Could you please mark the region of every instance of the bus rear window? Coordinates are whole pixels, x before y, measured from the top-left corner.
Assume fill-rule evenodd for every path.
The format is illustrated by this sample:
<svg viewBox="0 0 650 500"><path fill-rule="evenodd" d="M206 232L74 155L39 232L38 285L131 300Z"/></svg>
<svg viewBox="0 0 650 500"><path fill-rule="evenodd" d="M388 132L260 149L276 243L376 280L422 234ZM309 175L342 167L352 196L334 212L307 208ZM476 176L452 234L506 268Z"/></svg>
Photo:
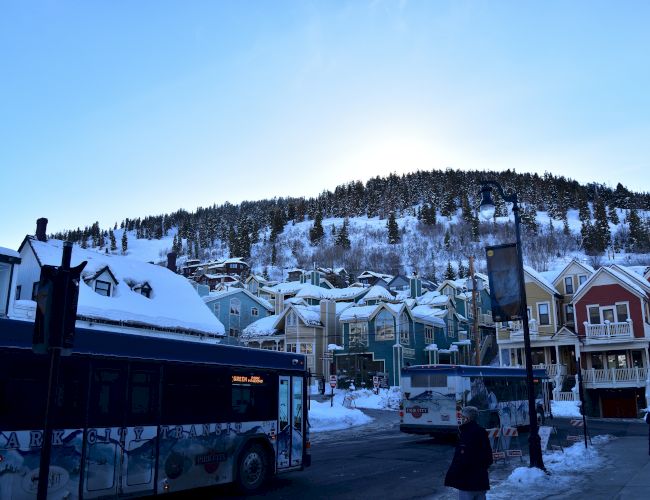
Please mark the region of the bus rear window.
<svg viewBox="0 0 650 500"><path fill-rule="evenodd" d="M447 388L447 376L443 374L411 374L411 387L416 388L423 388L434 387Z"/></svg>

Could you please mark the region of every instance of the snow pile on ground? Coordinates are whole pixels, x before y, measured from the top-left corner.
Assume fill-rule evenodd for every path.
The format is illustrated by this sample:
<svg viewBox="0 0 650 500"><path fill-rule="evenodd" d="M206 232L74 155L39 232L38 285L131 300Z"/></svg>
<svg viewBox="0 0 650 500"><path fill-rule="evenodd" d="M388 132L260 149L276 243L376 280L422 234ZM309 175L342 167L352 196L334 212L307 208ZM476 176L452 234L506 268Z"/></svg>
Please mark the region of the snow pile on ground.
<svg viewBox="0 0 650 500"><path fill-rule="evenodd" d="M581 417L580 410L580 401L559 401L551 400L551 410L554 417Z"/></svg>
<svg viewBox="0 0 650 500"><path fill-rule="evenodd" d="M576 443L562 451L549 452L544 454L544 463L550 474L546 474L539 469L526 467L519 467L513 470L509 477L497 485L487 494L490 499L506 499L525 497L530 500L546 498L555 494L567 494L576 484L583 472L598 469L605 463L599 449L614 438L610 435L593 437L591 446L586 450L582 442Z"/></svg>
<svg viewBox="0 0 650 500"><path fill-rule="evenodd" d="M388 389L380 389L376 395L374 391L367 389L349 391L337 391L335 394L335 404L337 403L350 408L358 408L384 410L398 410L402 395L399 387L392 387Z"/></svg>
<svg viewBox="0 0 650 500"><path fill-rule="evenodd" d="M310 432L317 432L339 430L370 423L373 419L357 409L344 408L335 398L335 403L332 408L329 402L320 403L312 400L310 404L309 414Z"/></svg>

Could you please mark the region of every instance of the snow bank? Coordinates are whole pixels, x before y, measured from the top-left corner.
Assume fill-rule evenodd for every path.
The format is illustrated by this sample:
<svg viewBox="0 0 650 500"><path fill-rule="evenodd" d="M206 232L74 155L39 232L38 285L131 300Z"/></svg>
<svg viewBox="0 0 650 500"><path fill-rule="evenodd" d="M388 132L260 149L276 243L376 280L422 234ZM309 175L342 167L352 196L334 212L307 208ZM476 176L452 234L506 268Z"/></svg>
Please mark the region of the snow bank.
<svg viewBox="0 0 650 500"><path fill-rule="evenodd" d="M346 429L351 427L363 425L370 423L373 419L357 409L349 409L342 406L337 402L335 397L335 403L333 407L330 407L330 402L320 403L316 401L311 401L309 413L310 432L319 432Z"/></svg>
<svg viewBox="0 0 650 500"><path fill-rule="evenodd" d="M581 417L580 410L580 401L559 401L551 400L551 410L554 417Z"/></svg>
<svg viewBox="0 0 650 500"><path fill-rule="evenodd" d="M587 450L582 442L574 444L563 451L544 453L544 463L550 474L549 476L537 468L521 467L514 469L507 479L497 485L487 494L490 499L507 499L525 497L530 500L545 498L558 494L567 494L576 483L582 472L598 469L605 463L600 451L601 446L616 438L607 435L605 436L597 436L592 439L592 444Z"/></svg>
<svg viewBox="0 0 650 500"><path fill-rule="evenodd" d="M399 387L392 387L389 389L379 389L379 393L375 394L372 390L366 389L347 391L340 391L335 394L335 404L348 405L353 408L375 409L382 410L398 410L402 395Z"/></svg>

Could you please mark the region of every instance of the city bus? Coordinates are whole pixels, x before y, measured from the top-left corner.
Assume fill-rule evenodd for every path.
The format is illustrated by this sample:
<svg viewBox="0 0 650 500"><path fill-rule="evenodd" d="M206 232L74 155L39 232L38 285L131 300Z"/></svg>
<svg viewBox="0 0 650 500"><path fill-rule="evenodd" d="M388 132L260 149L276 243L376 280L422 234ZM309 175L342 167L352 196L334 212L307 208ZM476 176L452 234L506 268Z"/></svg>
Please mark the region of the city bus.
<svg viewBox="0 0 650 500"><path fill-rule="evenodd" d="M443 365L420 365L402 368L401 374L402 401L400 407L400 430L407 433L436 435L456 433L460 422L460 411L462 407L469 405L479 408L479 424L486 428L507 427L521 427L529 425L528 396L525 369L482 366ZM533 372L535 382L536 402L536 418L541 422L549 412L549 380L545 370L536 368Z"/></svg>
<svg viewBox="0 0 650 500"><path fill-rule="evenodd" d="M108 331L96 327L77 328L73 355L61 358L59 382L54 399L52 450L48 482L48 499L118 498L157 495L236 481L245 494L259 490L272 474L303 469L310 464L307 399L308 377L304 355L188 341ZM36 498L50 356L33 354L31 347L33 323L0 318L0 499L5 500L24 500Z"/></svg>

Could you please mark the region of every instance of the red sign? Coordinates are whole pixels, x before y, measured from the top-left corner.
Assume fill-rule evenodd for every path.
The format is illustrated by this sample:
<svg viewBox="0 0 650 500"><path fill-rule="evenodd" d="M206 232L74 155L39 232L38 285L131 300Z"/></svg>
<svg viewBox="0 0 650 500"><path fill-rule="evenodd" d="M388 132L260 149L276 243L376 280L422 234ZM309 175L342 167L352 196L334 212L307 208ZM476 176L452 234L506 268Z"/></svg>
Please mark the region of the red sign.
<svg viewBox="0 0 650 500"><path fill-rule="evenodd" d="M424 408L419 406L412 406L414 407L410 407L406 408L406 413L407 413L411 414L413 418L419 419L422 415L427 413L429 412L428 408Z"/></svg>

